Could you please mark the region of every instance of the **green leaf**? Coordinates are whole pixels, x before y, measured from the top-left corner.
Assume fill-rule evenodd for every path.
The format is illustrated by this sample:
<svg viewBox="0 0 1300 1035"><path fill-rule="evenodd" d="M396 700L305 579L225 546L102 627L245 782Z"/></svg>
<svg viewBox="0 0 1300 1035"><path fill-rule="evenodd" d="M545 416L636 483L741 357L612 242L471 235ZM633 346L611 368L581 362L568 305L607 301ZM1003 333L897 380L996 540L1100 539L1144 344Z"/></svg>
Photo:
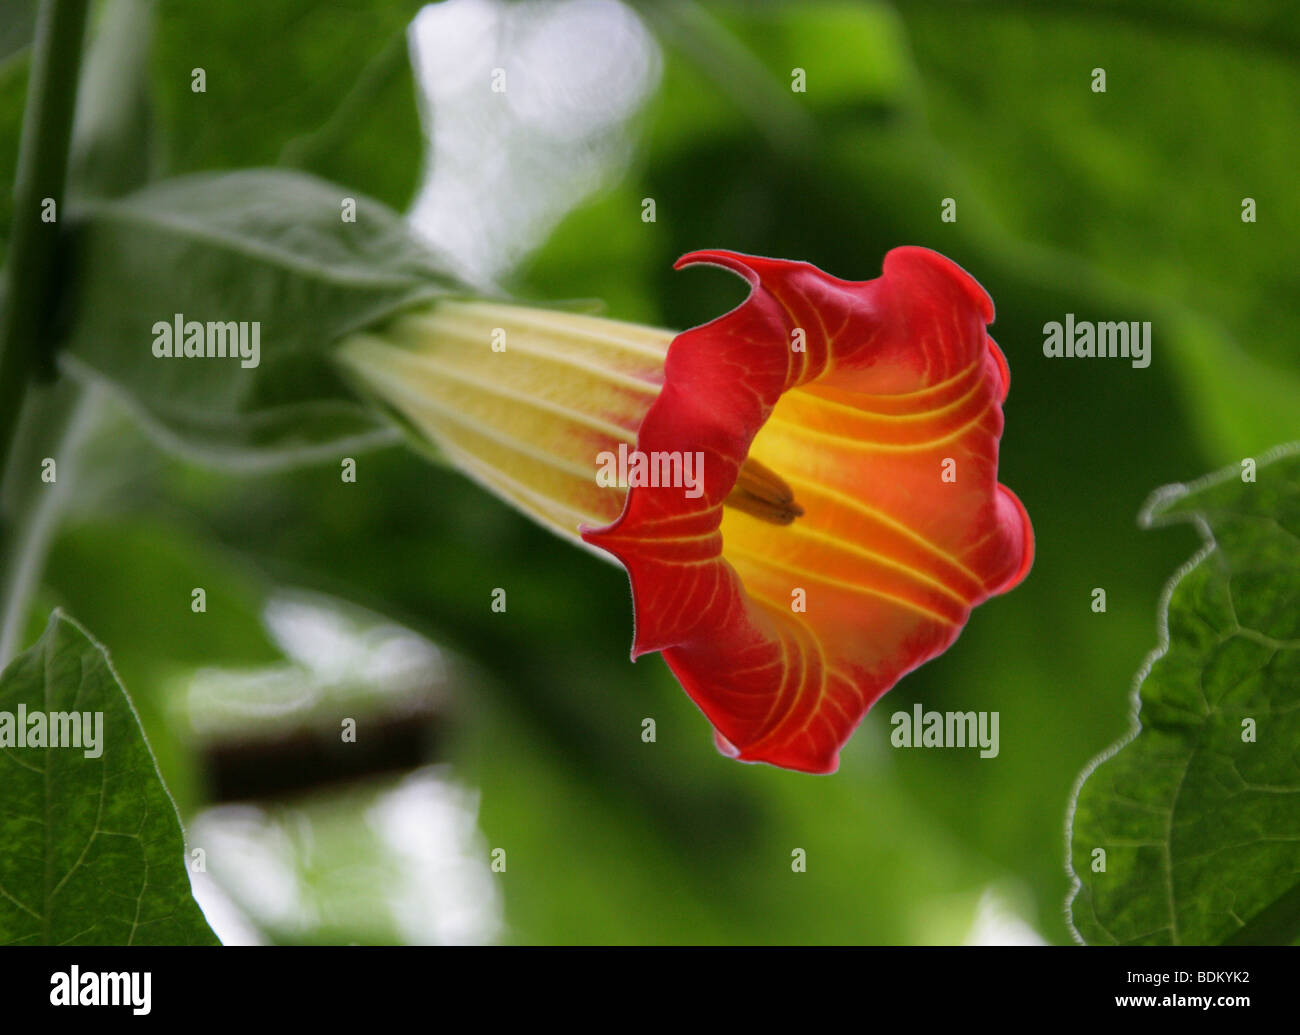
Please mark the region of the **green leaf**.
<svg viewBox="0 0 1300 1035"><path fill-rule="evenodd" d="M406 207L419 182L424 143L405 32L423 0L337 0L326 5L314 0L279 0L274 4L231 3L226 0L164 0L159 4L153 66L165 170L171 175L207 170L275 165L292 166L348 185L397 208ZM194 92L194 69L204 70L204 92Z"/></svg>
<svg viewBox="0 0 1300 1035"><path fill-rule="evenodd" d="M6 254L11 229L15 172L17 164L20 134L26 95L26 86L30 62L27 49L22 49L0 61L0 259Z"/></svg>
<svg viewBox="0 0 1300 1035"><path fill-rule="evenodd" d="M1300 82L1294 6L1281 1L1256 4L1173 3L1169 0L1040 3L1030 17L1013 4L952 4L931 2L898 7L911 39L927 121L960 172L945 187L967 213L982 204L1017 240L1086 261L1088 272L1130 289L1135 297L1096 318L1121 319L1142 307L1141 296L1177 307L1155 317L1153 363L1166 363L1180 373L1186 394L1203 415L1195 430L1207 448L1230 442L1216 463L1292 436L1291 400L1300 389L1300 373L1290 335L1300 316L1300 299L1290 274L1300 199L1293 187L1300 140L1290 129L1300 115ZM1105 93L1093 91L1093 68L1106 71ZM1247 198L1257 206L1253 221L1242 221Z"/></svg>
<svg viewBox="0 0 1300 1035"><path fill-rule="evenodd" d="M98 733L91 748L18 746L5 738L0 754L4 791L0 822L0 944L213 944L217 942L191 895L178 814L160 778L129 698L114 674L105 651L74 621L56 610L41 639L0 674L0 711L17 719L20 707L26 711L28 732L34 713L91 713Z"/></svg>
<svg viewBox="0 0 1300 1035"><path fill-rule="evenodd" d="M1289 889L1223 943L1227 945L1285 945L1300 938L1300 883Z"/></svg>
<svg viewBox="0 0 1300 1035"><path fill-rule="evenodd" d="M53 542L44 573L46 613L55 605L77 615L113 648L114 669L132 692L133 701L161 773L183 816L189 816L201 800L200 762L191 749L191 729L175 722L178 689L194 671L208 666L256 667L280 660L281 654L268 639L262 619L268 588L248 566L191 533L175 513L136 480L119 491L143 507L129 519L66 520ZM153 448L102 428L103 442L97 440L79 468L89 477L113 479L112 472L146 464ZM205 589L207 612L196 615L191 609L191 592L196 586ZM213 472L210 477L225 482L226 472Z"/></svg>
<svg viewBox="0 0 1300 1035"><path fill-rule="evenodd" d="M4 62L30 45L34 34L37 4L36 0L7 0L3 10L0 10L0 63Z"/></svg>
<svg viewBox="0 0 1300 1035"><path fill-rule="evenodd" d="M110 0L104 6L96 25L79 87L69 170L69 195L73 197L109 197L122 195L143 185L153 176L153 108L148 74L153 12L153 0Z"/></svg>
<svg viewBox="0 0 1300 1035"><path fill-rule="evenodd" d="M1089 943L1218 944L1239 933L1251 940L1296 941L1300 936L1300 915L1293 890L1300 875L1300 707L1300 443L1261 458L1252 482L1245 462L1188 486L1173 486L1156 493L1143 512L1144 525L1192 521L1202 530L1208 544L1167 587L1162 624L1163 641L1139 684L1137 729L1084 772L1073 810L1071 858L1077 884L1070 908L1076 931ZM1093 872L1096 850L1105 851L1105 871Z"/></svg>
<svg viewBox="0 0 1300 1035"><path fill-rule="evenodd" d="M202 174L161 182L120 199L90 202L77 211L69 321L62 357L74 374L98 376L115 387L167 442L211 462L266 464L293 461L389 438L394 434L353 397L335 375L328 349L339 337L448 290L451 285L399 216L381 204L304 174L269 169L222 174ZM254 366L239 358L159 358L154 353L155 324L174 324L177 313L187 321L247 324L248 342L257 323L261 347ZM341 219L346 198L356 199L356 222Z"/></svg>

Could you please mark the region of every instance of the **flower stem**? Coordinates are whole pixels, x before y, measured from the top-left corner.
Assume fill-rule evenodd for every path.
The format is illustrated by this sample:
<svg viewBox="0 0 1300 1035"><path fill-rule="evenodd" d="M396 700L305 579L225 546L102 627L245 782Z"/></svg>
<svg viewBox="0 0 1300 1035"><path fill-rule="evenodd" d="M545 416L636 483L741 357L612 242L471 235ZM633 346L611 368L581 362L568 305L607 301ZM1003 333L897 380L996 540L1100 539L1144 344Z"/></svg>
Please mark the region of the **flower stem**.
<svg viewBox="0 0 1300 1035"><path fill-rule="evenodd" d="M37 20L14 192L13 223L0 303L0 477L4 475L23 398L40 358L36 347L45 328L56 285L54 270L59 223L43 221L50 200L57 218L63 206L68 157L89 0L42 0Z"/></svg>
<svg viewBox="0 0 1300 1035"><path fill-rule="evenodd" d="M38 13L15 180L12 231L0 289L0 566L0 668L7 662L21 633L31 587L33 562L38 572L48 534L47 506L38 507L40 514L28 510L33 494L19 490L25 479L37 479L40 473L10 470L15 434L31 382L46 358L37 349L47 330L50 312L57 290L56 251L65 190L70 145L89 0L42 0Z"/></svg>

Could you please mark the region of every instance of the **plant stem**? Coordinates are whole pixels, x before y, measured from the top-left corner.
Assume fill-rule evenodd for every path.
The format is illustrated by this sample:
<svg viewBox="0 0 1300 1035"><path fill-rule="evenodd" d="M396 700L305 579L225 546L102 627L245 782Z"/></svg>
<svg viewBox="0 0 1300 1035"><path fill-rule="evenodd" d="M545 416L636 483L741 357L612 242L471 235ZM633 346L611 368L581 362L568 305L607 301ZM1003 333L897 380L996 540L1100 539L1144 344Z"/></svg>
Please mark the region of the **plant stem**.
<svg viewBox="0 0 1300 1035"><path fill-rule="evenodd" d="M38 16L15 181L13 224L0 304L0 479L4 475L23 398L39 358L37 345L45 328L56 286L54 268L59 223L42 221L47 198L54 202L56 216L62 214L69 149L89 0L42 0Z"/></svg>
<svg viewBox="0 0 1300 1035"><path fill-rule="evenodd" d="M77 459L99 421L103 391L95 386L82 386L67 378L54 385L28 393L27 417L37 423L30 434L19 434L15 454L31 465L32 474L14 495L21 497L15 509L19 513L0 557L0 672L23 646L32 599L38 587L49 549L77 480ZM45 456L55 460L57 476L52 485L39 481L40 462Z"/></svg>
<svg viewBox="0 0 1300 1035"><path fill-rule="evenodd" d="M37 19L15 181L12 233L0 291L0 587L0 669L7 663L22 632L33 584L32 569L39 571L52 527L53 502L48 498L32 512L30 487L40 476L39 470L17 471L10 468L20 413L28 410L29 386L42 360L37 348L48 327L49 313L57 291L56 252L67 177L68 160L89 0L42 0ZM48 202L53 201L54 221L45 222Z"/></svg>

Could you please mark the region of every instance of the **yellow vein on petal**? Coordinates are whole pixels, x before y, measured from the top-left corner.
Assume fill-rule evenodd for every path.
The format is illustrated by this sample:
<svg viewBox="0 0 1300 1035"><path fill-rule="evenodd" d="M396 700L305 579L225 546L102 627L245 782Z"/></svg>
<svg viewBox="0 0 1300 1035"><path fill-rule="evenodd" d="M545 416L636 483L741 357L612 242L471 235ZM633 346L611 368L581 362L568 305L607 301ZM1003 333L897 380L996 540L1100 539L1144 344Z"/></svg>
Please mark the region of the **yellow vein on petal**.
<svg viewBox="0 0 1300 1035"><path fill-rule="evenodd" d="M662 389L662 383L645 380L627 372L608 369L578 358L561 350L551 350L507 336L506 353L517 352L555 364L588 372L600 379L647 395L656 396ZM431 326L428 332L438 343L459 344L486 350L490 347L488 342L483 341L480 333L470 333L469 327L458 327L456 318L438 317L436 327ZM481 327L475 325L472 330L481 332ZM444 321L453 324L450 328L444 326Z"/></svg>
<svg viewBox="0 0 1300 1035"><path fill-rule="evenodd" d="M877 521L898 532L944 561L949 563L976 584L983 585L984 579L966 565L955 555L929 540L904 522L885 512L872 507L849 494L820 482L805 478L787 475L787 480L793 484L806 486L816 494L821 494L848 508Z"/></svg>
<svg viewBox="0 0 1300 1035"><path fill-rule="evenodd" d="M550 310L534 309L478 303L472 308L445 302L442 307L448 312L465 313L474 312L497 318L498 325L523 329L542 327L557 332L560 336L593 341L644 357L663 361L669 342L658 343L664 338L672 339L673 332L658 328L605 320L601 318L554 312ZM630 329L641 329L645 333L636 339L623 336ZM411 319L432 319L429 317L412 317Z"/></svg>
<svg viewBox="0 0 1300 1035"><path fill-rule="evenodd" d="M976 417L946 435L921 442L902 444L887 443L811 428L793 421L773 416L767 422L788 428L794 433L837 443L841 447L855 451L900 453L925 451L957 439L987 418L990 411L984 410Z"/></svg>
<svg viewBox="0 0 1300 1035"><path fill-rule="evenodd" d="M785 529L786 534L817 542L824 542L831 547L913 577L919 583L933 587L963 605L970 605L968 599L939 579L889 556L865 549L841 537L816 530L800 522L796 522Z"/></svg>
<svg viewBox="0 0 1300 1035"><path fill-rule="evenodd" d="M795 575L805 579L842 589L855 594L869 596L890 601L948 626L956 626L960 623L913 600L869 586L838 579L806 568L783 564L764 555L748 551L724 547L723 559L728 560L733 557L753 562L756 566ZM695 562L680 562L686 565L716 563L715 559Z"/></svg>
<svg viewBox="0 0 1300 1035"><path fill-rule="evenodd" d="M743 750L749 752L763 748L779 738L779 742L788 742L804 731L818 714L821 701L826 697L827 680L830 667L826 654L814 632L807 622L795 615L787 614L781 607L779 626L789 621L802 631L807 645L802 644L792 635L791 642L800 659L800 674L793 700L774 721L769 722L779 703L779 697L763 720L765 727L759 737L745 746ZM808 717L797 730L786 732L781 725L796 714L800 704L808 695L808 647L814 650L821 663L821 677L808 710ZM776 610L776 606L770 599L762 598L766 605ZM783 651L785 641L783 636L781 640Z"/></svg>
<svg viewBox="0 0 1300 1035"><path fill-rule="evenodd" d="M928 410L904 414L891 414L881 413L864 406L858 406L806 392L795 395L798 406L816 410L844 411L860 419L883 423L904 423L924 421L958 409L980 393L984 387L984 381L980 379L975 381L971 388L958 398L940 407Z"/></svg>
<svg viewBox="0 0 1300 1035"><path fill-rule="evenodd" d="M586 468L568 461L561 457L534 449L509 436L504 435L493 426L474 419L460 411L448 407L411 388L399 379L371 370L365 372L365 377L377 383L382 383L391 394L390 399L405 398L407 405L401 408L413 419L423 411L427 411L446 421L464 427L485 438L515 452L594 484L595 480L595 468ZM436 429L437 420L431 422Z"/></svg>
<svg viewBox="0 0 1300 1035"><path fill-rule="evenodd" d="M975 362L943 380L914 391L903 393L853 393L858 397L868 400L880 400L884 401L905 400L931 394L938 394L960 380L968 376L976 370L982 361L983 357L979 358ZM830 402L833 400L824 400Z"/></svg>
<svg viewBox="0 0 1300 1035"><path fill-rule="evenodd" d="M603 520L600 516L579 510L548 495L520 480L495 469L488 473L482 471L481 466L474 462L473 454L469 453L455 439L439 443L449 453L460 457L462 461L461 469L472 479L495 494L503 497L529 513L536 513L540 511L562 511L572 516L575 520L572 527L555 519L554 525L563 531L565 536L573 539L583 545L577 529L580 524Z"/></svg>
<svg viewBox="0 0 1300 1035"><path fill-rule="evenodd" d="M430 357L398 349L401 357L394 357L393 362L397 365L407 363L436 373L440 376L471 386L485 393L503 398L562 417L572 423L587 427L617 440L635 444L636 434L616 424L583 413L560 404L492 383L449 367Z"/></svg>

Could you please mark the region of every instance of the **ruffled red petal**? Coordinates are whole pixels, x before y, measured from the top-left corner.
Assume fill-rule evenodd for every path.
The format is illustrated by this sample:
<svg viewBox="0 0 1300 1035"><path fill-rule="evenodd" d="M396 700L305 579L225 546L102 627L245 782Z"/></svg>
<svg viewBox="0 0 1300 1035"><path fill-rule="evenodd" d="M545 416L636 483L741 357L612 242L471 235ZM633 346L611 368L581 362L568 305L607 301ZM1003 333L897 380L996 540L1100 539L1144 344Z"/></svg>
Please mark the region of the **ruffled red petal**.
<svg viewBox="0 0 1300 1035"><path fill-rule="evenodd" d="M639 428L637 449L646 454L703 454L703 493L693 500L683 487L631 487L621 517L602 529L583 528L583 539L617 556L629 572L635 611L633 657L660 650L684 688L715 727L719 748L735 757L811 772L833 772L842 746L872 703L908 672L953 643L974 605L1019 583L1032 564L1033 532L1020 500L997 482L998 447L1009 380L1006 360L986 332L994 310L987 293L955 263L928 249L905 247L887 253L881 277L865 282L840 281L807 264L707 250L683 256L676 267L708 262L732 270L750 282L751 294L736 310L676 337L667 354L664 386ZM750 453L788 482L805 514L785 528L723 507Z"/></svg>

